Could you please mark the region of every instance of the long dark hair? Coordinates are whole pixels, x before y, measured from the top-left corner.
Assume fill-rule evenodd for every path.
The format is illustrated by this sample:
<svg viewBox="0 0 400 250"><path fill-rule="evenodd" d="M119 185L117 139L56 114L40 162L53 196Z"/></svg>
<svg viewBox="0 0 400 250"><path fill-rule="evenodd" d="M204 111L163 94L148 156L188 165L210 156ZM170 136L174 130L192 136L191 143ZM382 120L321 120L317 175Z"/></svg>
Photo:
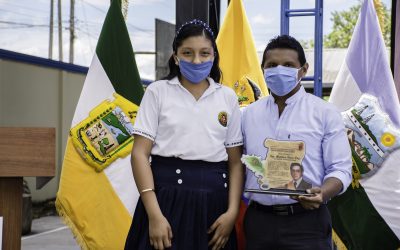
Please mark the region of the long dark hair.
<svg viewBox="0 0 400 250"><path fill-rule="evenodd" d="M213 32L208 26L207 24L199 20L195 19L182 25L177 32L172 45L173 49L173 54L170 58L168 62L169 68L169 73L164 79L170 80L176 76L180 77L181 75L180 71L179 66L175 64L174 54L176 56L178 48L182 45L184 40L190 37L200 36L204 36L211 41L213 47L214 53L214 58L213 65L210 72L210 76L215 82L219 82L221 78L222 74L219 65L219 54Z"/></svg>

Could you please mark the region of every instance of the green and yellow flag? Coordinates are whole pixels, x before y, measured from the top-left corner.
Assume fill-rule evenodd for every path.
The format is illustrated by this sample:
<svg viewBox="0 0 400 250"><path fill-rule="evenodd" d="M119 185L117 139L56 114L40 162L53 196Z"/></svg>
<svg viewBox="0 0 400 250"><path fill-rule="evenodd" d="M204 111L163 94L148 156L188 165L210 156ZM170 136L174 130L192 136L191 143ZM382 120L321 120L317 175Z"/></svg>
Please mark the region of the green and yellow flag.
<svg viewBox="0 0 400 250"><path fill-rule="evenodd" d="M89 69L73 119L67 143L56 204L59 213L70 227L83 249L123 249L138 197L138 193L133 178L130 162L130 152L133 144L132 129L137 110L144 92L142 87L126 25L121 10L120 0L113 0L106 16L91 65Z"/></svg>
<svg viewBox="0 0 400 250"><path fill-rule="evenodd" d="M221 59L220 66L223 74L222 83L234 89L239 99L240 106L245 106L255 101L260 97L268 95L268 90L266 85L258 58L252 34L243 4L241 0L231 0L229 5L221 28L217 40L217 44Z"/></svg>

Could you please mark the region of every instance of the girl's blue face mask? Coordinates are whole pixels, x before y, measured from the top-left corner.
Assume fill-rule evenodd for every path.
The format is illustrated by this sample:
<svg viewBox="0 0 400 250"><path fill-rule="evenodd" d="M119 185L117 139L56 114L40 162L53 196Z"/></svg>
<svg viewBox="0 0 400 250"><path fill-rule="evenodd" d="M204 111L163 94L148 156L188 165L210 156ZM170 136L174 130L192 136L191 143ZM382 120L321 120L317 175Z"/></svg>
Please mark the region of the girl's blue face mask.
<svg viewBox="0 0 400 250"><path fill-rule="evenodd" d="M179 66L181 74L189 81L194 84L198 84L199 83L203 80L207 78L207 76L209 76L211 69L213 65L213 61L208 61L198 64L193 63L185 61L186 60L180 60L178 57Z"/></svg>
<svg viewBox="0 0 400 250"><path fill-rule="evenodd" d="M264 69L264 77L268 87L271 91L273 93L278 96L284 96L291 92L297 85L301 79L298 79L298 73L299 69L279 65L275 67Z"/></svg>

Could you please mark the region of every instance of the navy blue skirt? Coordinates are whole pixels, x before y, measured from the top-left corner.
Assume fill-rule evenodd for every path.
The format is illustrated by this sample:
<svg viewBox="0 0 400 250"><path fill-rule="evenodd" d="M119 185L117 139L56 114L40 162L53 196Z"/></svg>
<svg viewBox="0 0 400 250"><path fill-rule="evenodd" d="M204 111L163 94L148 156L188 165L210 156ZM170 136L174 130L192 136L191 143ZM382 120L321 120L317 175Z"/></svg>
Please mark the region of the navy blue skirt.
<svg viewBox="0 0 400 250"><path fill-rule="evenodd" d="M209 228L221 214L226 212L228 204L228 169L227 162L219 162L215 163L195 160L184 160L177 158L173 158L156 156L152 156L152 160L151 165L154 178L156 196L162 212L170 224L173 233L172 246L170 249L179 250L201 250L208 249L208 243L213 236L206 233ZM133 217L133 221L127 237L125 248L127 250L142 250L152 249L149 238L148 217L140 197ZM224 249L236 249L236 238L234 229Z"/></svg>

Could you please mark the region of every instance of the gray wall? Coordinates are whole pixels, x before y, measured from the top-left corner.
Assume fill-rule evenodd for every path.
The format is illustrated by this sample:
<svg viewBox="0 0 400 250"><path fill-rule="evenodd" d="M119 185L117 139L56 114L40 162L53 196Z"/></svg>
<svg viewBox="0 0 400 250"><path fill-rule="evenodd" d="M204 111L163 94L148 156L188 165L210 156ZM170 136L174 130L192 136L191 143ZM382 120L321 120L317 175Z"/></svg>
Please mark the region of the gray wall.
<svg viewBox="0 0 400 250"><path fill-rule="evenodd" d="M86 74L73 73L58 69L18 62L0 59L0 127L56 127L56 177L40 190L36 190L36 179L33 177L27 177L26 179L31 190L33 201L40 201L55 198L58 187L59 179L67 138L75 108L79 98Z"/></svg>

